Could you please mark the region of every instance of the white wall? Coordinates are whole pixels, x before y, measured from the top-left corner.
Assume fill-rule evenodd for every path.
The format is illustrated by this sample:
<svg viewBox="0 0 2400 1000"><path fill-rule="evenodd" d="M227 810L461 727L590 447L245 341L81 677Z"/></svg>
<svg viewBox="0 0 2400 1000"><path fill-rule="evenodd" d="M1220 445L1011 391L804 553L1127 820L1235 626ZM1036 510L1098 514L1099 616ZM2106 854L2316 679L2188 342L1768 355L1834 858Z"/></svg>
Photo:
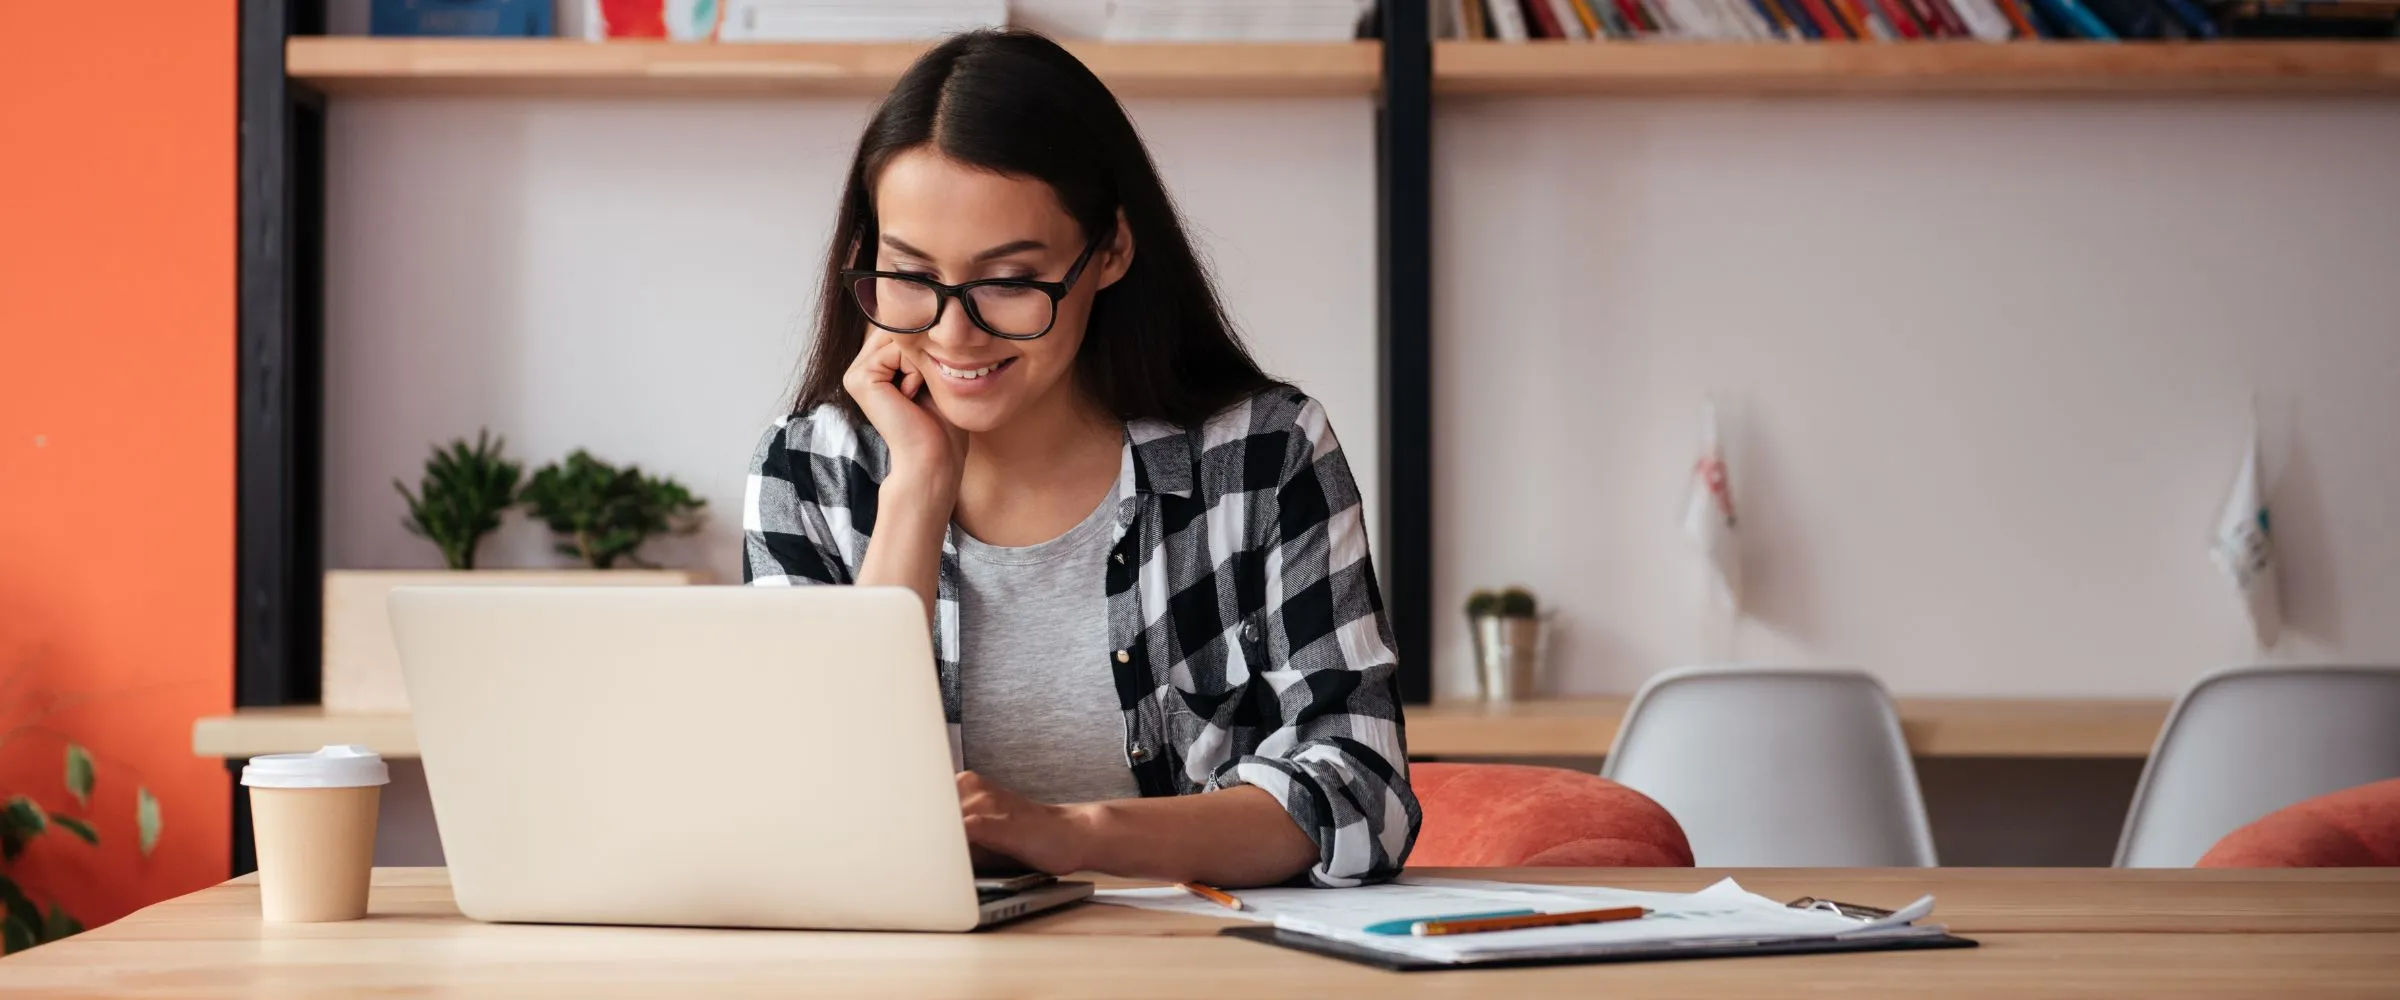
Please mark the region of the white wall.
<svg viewBox="0 0 2400 1000"><path fill-rule="evenodd" d="M610 102L346 98L334 101L329 142L326 537L328 565L343 568L439 566L434 548L404 532L393 477L414 483L429 444L492 427L521 458L545 462L576 446L676 476L707 497L715 516L702 536L653 544L646 555L737 581L740 486L757 435L787 404L810 332L808 318L841 178L869 104L852 100ZM1266 366L1323 399L1346 442L1371 512L1377 509L1372 111L1366 99L1138 102L1132 108L1217 273L1230 307ZM551 565L546 533L516 517L482 551L486 565Z"/></svg>
<svg viewBox="0 0 2400 1000"><path fill-rule="evenodd" d="M1703 395L1720 399L1756 616L1732 640L1739 660L1862 664L1905 693L2170 695L2202 670L2249 656L2231 593L2203 549L2240 454L2250 393L2258 391L2290 632L2275 659L2400 660L2400 110L2400 103L2365 101L1656 101L1444 100L1436 122L1437 637L1441 690L1469 688L1458 604L1474 585L1523 580L1566 620L1554 649L1566 692L1628 691L1653 671L1721 653L1698 599L1698 566L1677 525Z"/></svg>

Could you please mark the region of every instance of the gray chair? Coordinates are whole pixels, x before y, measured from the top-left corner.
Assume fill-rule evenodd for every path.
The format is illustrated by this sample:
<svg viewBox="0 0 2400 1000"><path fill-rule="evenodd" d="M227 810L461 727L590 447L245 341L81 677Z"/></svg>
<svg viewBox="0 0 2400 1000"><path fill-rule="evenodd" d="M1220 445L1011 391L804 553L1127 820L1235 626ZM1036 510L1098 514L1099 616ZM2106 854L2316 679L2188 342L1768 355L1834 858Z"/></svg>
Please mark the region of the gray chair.
<svg viewBox="0 0 2400 1000"><path fill-rule="evenodd" d="M1651 678L1634 698L1616 736L1602 774L1654 798L1681 823L1700 866L1908 867L1938 863L1904 734L1887 692L1873 676L1859 671L1712 667L1671 670Z"/></svg>
<svg viewBox="0 0 2400 1000"><path fill-rule="evenodd" d="M2226 834L2284 806L2333 791L2400 776L2400 667L2263 666L2224 669L2203 677L2179 698L2156 742L2130 806L2115 860L2117 867L2189 867Z"/></svg>

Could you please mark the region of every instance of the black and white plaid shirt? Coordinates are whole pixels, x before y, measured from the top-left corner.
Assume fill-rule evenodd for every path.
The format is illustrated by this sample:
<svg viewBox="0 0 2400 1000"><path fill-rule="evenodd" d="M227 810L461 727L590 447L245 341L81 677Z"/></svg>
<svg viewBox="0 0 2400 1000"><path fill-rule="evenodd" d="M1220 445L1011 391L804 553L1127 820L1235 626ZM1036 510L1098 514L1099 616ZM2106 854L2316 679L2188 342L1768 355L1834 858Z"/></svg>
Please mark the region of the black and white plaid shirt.
<svg viewBox="0 0 2400 1000"><path fill-rule="evenodd" d="M1320 850L1309 881L1342 888L1396 875L1417 835L1421 810L1409 786L1392 640L1369 557L1360 497L1322 406L1294 388L1278 386L1255 395L1190 429L1147 420L1128 423L1106 583L1110 663L1125 722L1125 760L1144 796L1164 796L1251 785L1272 793ZM756 585L850 584L856 580L874 524L879 485L889 472L889 450L873 428L828 405L781 419L765 434L754 456L744 507L745 580ZM944 541L932 635L955 766L959 762L960 704L956 528Z"/></svg>

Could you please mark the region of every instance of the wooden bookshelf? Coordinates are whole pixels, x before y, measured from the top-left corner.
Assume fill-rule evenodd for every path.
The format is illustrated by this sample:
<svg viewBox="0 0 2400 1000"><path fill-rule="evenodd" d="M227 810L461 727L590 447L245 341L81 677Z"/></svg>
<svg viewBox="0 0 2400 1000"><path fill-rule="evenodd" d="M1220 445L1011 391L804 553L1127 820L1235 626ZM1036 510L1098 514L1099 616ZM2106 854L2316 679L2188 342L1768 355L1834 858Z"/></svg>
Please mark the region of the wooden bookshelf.
<svg viewBox="0 0 2400 1000"><path fill-rule="evenodd" d="M2287 42L2120 43L2032 42L1998 44L1959 41L1900 43L1534 43L1438 42L1434 51L1434 89L1437 95L1969 95L2023 95L2225 93L2400 93L2400 42L2291 41Z"/></svg>
<svg viewBox="0 0 2400 1000"><path fill-rule="evenodd" d="M2141 758L2148 754L2170 706L2164 700L1901 698L1896 701L1907 740L1915 754L1936 757ZM1629 699L1618 695L1488 704L1470 702L1408 707L1406 719L1411 755L1445 757L1596 757L1606 754ZM306 752L327 744L355 742L397 759L417 756L415 734L408 714L330 714L315 706L240 709L233 714L197 719L192 738L198 756L239 758L267 753Z"/></svg>
<svg viewBox="0 0 2400 1000"><path fill-rule="evenodd" d="M325 36L291 38L285 46L286 75L335 96L360 94L542 96L877 96L927 47L916 43L741 44L595 43L564 39L428 39ZM1379 87L1381 50L1377 43L1124 43L1070 42L1065 44L1123 97L1244 97L1372 95Z"/></svg>

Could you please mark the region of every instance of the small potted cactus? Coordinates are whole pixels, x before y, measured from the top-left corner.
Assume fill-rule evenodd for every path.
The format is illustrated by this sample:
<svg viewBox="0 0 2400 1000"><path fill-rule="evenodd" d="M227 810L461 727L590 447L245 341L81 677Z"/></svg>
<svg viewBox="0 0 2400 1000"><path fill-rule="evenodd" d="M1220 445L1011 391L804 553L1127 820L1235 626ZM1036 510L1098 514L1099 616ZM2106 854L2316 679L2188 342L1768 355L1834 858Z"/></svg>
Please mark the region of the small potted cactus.
<svg viewBox="0 0 2400 1000"><path fill-rule="evenodd" d="M1535 697L1538 687L1544 637L1544 621L1534 595L1523 587L1513 586L1499 590L1478 590L1467 600L1466 611L1470 624L1479 693L1485 700L1504 701Z"/></svg>

